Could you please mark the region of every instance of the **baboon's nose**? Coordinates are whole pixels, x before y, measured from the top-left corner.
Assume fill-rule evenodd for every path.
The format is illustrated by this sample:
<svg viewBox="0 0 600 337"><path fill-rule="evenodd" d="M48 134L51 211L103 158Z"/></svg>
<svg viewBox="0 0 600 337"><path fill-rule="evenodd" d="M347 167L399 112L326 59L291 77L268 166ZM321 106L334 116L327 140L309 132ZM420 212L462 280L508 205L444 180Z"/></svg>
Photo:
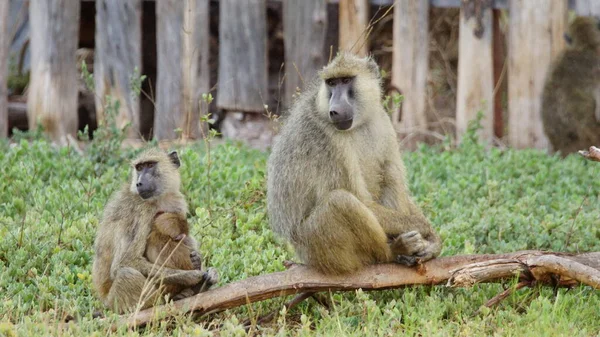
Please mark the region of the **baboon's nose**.
<svg viewBox="0 0 600 337"><path fill-rule="evenodd" d="M142 186L142 184L143 183L140 182L136 183L136 187L138 187L138 188Z"/></svg>
<svg viewBox="0 0 600 337"><path fill-rule="evenodd" d="M330 116L332 117L338 115L338 112L334 110L331 110L330 112Z"/></svg>

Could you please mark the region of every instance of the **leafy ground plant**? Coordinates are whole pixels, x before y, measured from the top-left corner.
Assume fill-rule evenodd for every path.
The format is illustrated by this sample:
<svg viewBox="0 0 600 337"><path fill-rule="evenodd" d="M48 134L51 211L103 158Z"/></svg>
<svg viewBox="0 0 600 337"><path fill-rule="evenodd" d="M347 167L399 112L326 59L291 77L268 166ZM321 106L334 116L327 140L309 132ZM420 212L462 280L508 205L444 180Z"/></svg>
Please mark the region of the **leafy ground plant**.
<svg viewBox="0 0 600 337"><path fill-rule="evenodd" d="M90 275L95 231L106 200L129 176L126 161L138 151L113 148L106 153L100 148L81 155L67 148L58 149L41 139L24 138L14 145L0 142L0 335L36 335L95 336L105 335L116 316L104 310L93 294ZM421 146L417 151L405 154L411 188L416 199L444 239L443 255L474 253L499 253L531 248L574 252L600 250L599 202L598 198L600 165L572 155L564 159L533 150L511 150L487 149L474 139L468 138L458 148ZM600 292L584 287L554 292L545 288L523 289L515 292L499 305L490 309L480 309L481 305L504 289L503 285L491 284L465 289L426 286L377 292L331 293L332 305L328 310L309 299L289 312L282 310L272 323L243 329L242 322L281 308L286 299L275 299L197 319L181 316L170 322L160 322L138 331L116 330L115 335L236 336L249 334L292 336L326 335L345 336L455 336L492 335L515 336L591 336L599 332ZM219 285L251 276L284 270L283 261L294 257L290 247L276 239L268 226L265 203L265 169L267 154L231 142L210 147L210 158L204 143L181 148L183 189L190 205L189 218L193 233L200 241L207 265L217 267L221 277ZM59 323L72 315L78 322L68 329L59 329ZM92 318L92 313L101 309L108 318L101 321Z"/></svg>

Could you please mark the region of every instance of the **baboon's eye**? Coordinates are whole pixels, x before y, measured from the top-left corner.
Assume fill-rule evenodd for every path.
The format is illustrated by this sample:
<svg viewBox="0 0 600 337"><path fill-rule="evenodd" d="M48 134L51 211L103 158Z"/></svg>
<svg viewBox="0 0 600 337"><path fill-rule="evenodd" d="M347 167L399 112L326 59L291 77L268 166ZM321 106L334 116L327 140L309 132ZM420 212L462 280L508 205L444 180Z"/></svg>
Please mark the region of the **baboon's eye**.
<svg viewBox="0 0 600 337"><path fill-rule="evenodd" d="M146 165L148 168L153 168L156 164L156 162L147 162Z"/></svg>
<svg viewBox="0 0 600 337"><path fill-rule="evenodd" d="M135 166L136 171L141 171L143 168L143 164L141 163L137 164Z"/></svg>
<svg viewBox="0 0 600 337"><path fill-rule="evenodd" d="M349 77L345 77L341 79L341 82L344 84L346 84L350 82L351 80L351 78Z"/></svg>
<svg viewBox="0 0 600 337"><path fill-rule="evenodd" d="M328 86L332 86L335 85L335 80L331 78L330 79L326 79L325 82Z"/></svg>

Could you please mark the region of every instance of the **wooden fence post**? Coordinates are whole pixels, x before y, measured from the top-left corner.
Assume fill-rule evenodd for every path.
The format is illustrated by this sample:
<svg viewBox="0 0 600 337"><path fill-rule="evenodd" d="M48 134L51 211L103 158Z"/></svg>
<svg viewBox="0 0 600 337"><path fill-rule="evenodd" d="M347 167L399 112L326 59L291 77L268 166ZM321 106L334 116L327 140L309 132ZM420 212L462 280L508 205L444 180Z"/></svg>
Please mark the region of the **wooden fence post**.
<svg viewBox="0 0 600 337"><path fill-rule="evenodd" d="M130 138L138 138L140 131L140 111L139 96L133 92L131 84L132 78L141 74L141 0L96 0L96 28L94 69L97 117L99 124L104 123L105 117L105 100L107 96L120 102L119 110L116 117L117 126L124 127L127 123L131 123L127 133ZM138 73L134 73L137 67Z"/></svg>
<svg viewBox="0 0 600 337"><path fill-rule="evenodd" d="M369 51L367 30L369 19L369 0L339 0L339 49L341 50L350 51L361 56L365 56Z"/></svg>
<svg viewBox="0 0 600 337"><path fill-rule="evenodd" d="M303 88L326 62L326 55L323 54L327 24L327 0L306 0L304 1L284 1L283 6L284 44L285 50L285 94L284 101L286 106L290 106L293 96L297 90Z"/></svg>
<svg viewBox="0 0 600 337"><path fill-rule="evenodd" d="M80 10L80 2L67 0L31 0L29 7L30 18L31 70L28 98L28 113L29 129L34 130L39 122L44 126L46 132L54 142L63 145L69 144L69 137L76 137L78 124L77 103L78 90L76 60L75 53L77 48Z"/></svg>
<svg viewBox="0 0 600 337"><path fill-rule="evenodd" d="M8 61L10 45L10 40L8 25L10 2L6 0L4 1L0 1L0 138L4 138L8 136L8 92L7 88L8 72Z"/></svg>
<svg viewBox="0 0 600 337"><path fill-rule="evenodd" d="M548 1L542 0L510 0L509 4L510 14L509 32L508 61L509 132L509 144L516 148L528 148L549 149L549 142L544 132L541 117L541 97L547 71L554 57L564 48L565 42L563 36L566 28L567 16L567 0Z"/></svg>
<svg viewBox="0 0 600 337"><path fill-rule="evenodd" d="M506 70L508 66L506 63L507 62L505 42L505 35L500 26L501 9L493 9L493 35L492 33L493 54L494 91L494 118L493 120L494 136L501 140L504 135L504 114L502 100L503 96L506 91Z"/></svg>
<svg viewBox="0 0 600 337"><path fill-rule="evenodd" d="M411 134L418 130L427 128L426 107L426 83L429 64L428 28L429 12L429 0L404 0L395 2L393 25L393 48L392 85L404 95L401 111L395 111L391 117L395 125L399 122L398 131L405 136L410 136L410 141L406 143L410 148L419 138Z"/></svg>
<svg viewBox="0 0 600 337"><path fill-rule="evenodd" d="M220 0L219 5L220 10L219 21L219 61L217 107L226 111L222 125L222 132L224 137L244 140L252 146L270 142L273 134L269 121L262 115L265 111L265 105L270 103L267 83L267 41L266 18L266 0Z"/></svg>
<svg viewBox="0 0 600 337"><path fill-rule="evenodd" d="M202 93L207 93L209 89L209 13L209 2L205 0L157 0L157 86L156 109L154 123L154 136L158 139L172 139L177 138L176 128L181 131L183 139L196 139L202 137L208 130L206 123L200 126L201 106L200 102Z"/></svg>
<svg viewBox="0 0 600 337"><path fill-rule="evenodd" d="M457 99L456 124L457 137L459 141L467 129L468 123L476 117L479 111L483 111L483 118L481 122L482 128L479 133L481 140L491 142L493 135L493 109L494 103L493 90L494 84L492 42L492 15L491 0L467 0L462 2L460 13L459 36L458 80Z"/></svg>

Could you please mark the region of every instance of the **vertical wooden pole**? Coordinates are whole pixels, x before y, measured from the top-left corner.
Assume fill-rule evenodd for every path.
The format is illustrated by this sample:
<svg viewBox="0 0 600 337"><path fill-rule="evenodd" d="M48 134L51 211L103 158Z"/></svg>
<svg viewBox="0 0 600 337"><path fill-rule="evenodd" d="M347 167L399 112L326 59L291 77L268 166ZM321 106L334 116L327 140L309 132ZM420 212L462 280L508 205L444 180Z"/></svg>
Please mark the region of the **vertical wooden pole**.
<svg viewBox="0 0 600 337"><path fill-rule="evenodd" d="M393 48L392 85L400 91L404 96L402 111L395 111L392 116L394 124L399 122L398 131L407 136L419 129L427 129L426 106L426 83L429 64L428 24L429 16L429 0L404 0L395 2L393 25ZM417 141L419 137L411 137L413 143Z"/></svg>
<svg viewBox="0 0 600 337"><path fill-rule="evenodd" d="M8 74L8 58L10 46L10 38L8 28L9 8L10 1L0 1L0 138L4 138L8 136L8 96L7 86Z"/></svg>
<svg viewBox="0 0 600 337"><path fill-rule="evenodd" d="M219 69L217 106L222 109L234 111L257 112L264 112L264 105L268 102L267 79L267 42L266 19L266 0L222 0L218 3L220 7L219 32Z"/></svg>
<svg viewBox="0 0 600 337"><path fill-rule="evenodd" d="M504 136L504 124L502 100L505 89L504 85L506 76L507 61L505 53L505 36L501 29L500 24L501 10L495 9L493 12L493 55L494 89L496 90L494 94L494 136L500 139Z"/></svg>
<svg viewBox="0 0 600 337"><path fill-rule="evenodd" d="M460 9L459 38L458 81L456 123L458 141L467 130L468 123L476 117L479 111L483 111L482 128L479 135L483 141L491 142L493 135L493 105L494 99L493 95L492 36L492 15L491 0L464 0Z"/></svg>
<svg viewBox="0 0 600 337"><path fill-rule="evenodd" d="M80 2L67 0L32 0L29 4L31 53L31 71L28 98L28 117L30 130L35 129L39 122L43 125L47 133L54 142L64 145L68 144L68 138L76 136L78 123L77 106L77 96L78 92L75 56L78 39L80 8Z"/></svg>
<svg viewBox="0 0 600 337"><path fill-rule="evenodd" d="M204 0L157 0L157 58L158 64L157 95L154 128L156 139L173 139L177 137L176 129L181 130L183 139L196 139L202 137L208 129L206 123L200 126L200 106L201 94L209 92L209 70L208 66L209 50L209 2Z"/></svg>
<svg viewBox="0 0 600 337"><path fill-rule="evenodd" d="M567 17L567 0L548 1L542 0L509 0L510 11L508 59L509 127L509 143L516 148L528 148L549 149L549 142L544 133L541 117L541 98L546 74L553 58L564 48L565 42L563 36L566 27Z"/></svg>
<svg viewBox="0 0 600 337"><path fill-rule="evenodd" d="M365 56L369 51L367 30L369 19L369 0L339 0L339 49L341 50L350 51L358 55Z"/></svg>
<svg viewBox="0 0 600 337"><path fill-rule="evenodd" d="M305 85L327 61L327 55L323 54L327 24L327 0L306 0L304 1L285 1L283 4L283 15L285 54L285 96L284 101L286 106L290 105L293 96L297 89L303 89Z"/></svg>
<svg viewBox="0 0 600 337"><path fill-rule="evenodd" d="M97 117L99 124L104 122L105 112L105 97L110 96L112 100L117 100L121 103L116 117L118 126L122 127L129 123L128 136L132 138L139 138L140 112L139 96L132 91L131 81L133 77L141 75L141 0L96 0L96 29L94 69ZM136 67L139 72L136 76L135 72Z"/></svg>

